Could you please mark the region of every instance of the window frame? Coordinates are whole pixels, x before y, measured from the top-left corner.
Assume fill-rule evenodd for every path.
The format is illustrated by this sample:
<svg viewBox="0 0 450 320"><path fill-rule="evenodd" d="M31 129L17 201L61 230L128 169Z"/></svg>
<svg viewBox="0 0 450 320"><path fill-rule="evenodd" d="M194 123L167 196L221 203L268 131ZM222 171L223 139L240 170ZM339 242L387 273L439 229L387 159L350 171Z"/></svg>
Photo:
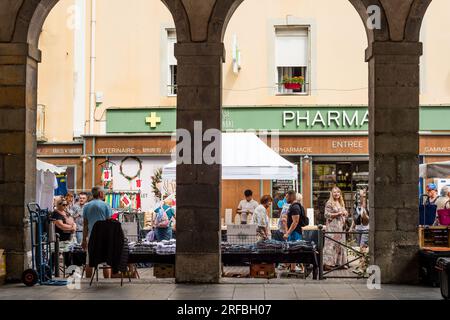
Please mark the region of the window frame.
<svg viewBox="0 0 450 320"><path fill-rule="evenodd" d="M273 45L274 55L274 78L276 82L275 96L312 96L312 56L313 52L312 43L312 23L297 23L295 24L273 24L274 46ZM307 46L308 44L307 52L308 56L305 77L305 85L306 87L305 92L280 92L280 87L282 84L278 82L279 80L279 75L278 68L284 68L278 66L276 61L277 49L277 29L290 29L299 28L306 29L307 35ZM291 68L299 67L299 69L306 66L291 66Z"/></svg>
<svg viewBox="0 0 450 320"><path fill-rule="evenodd" d="M166 28L166 40L167 38L166 45L167 49L166 54L166 68L167 72L166 85L167 97L176 97L177 95L177 87L176 89L177 83L173 84L173 79L177 80L177 76L173 77L172 71L172 67L174 66L178 67L178 63L177 65L170 64L170 60L169 55L170 53L168 49L169 45L169 42L174 40L175 38L175 43L177 42L176 33L176 32L175 28ZM172 36L175 35L174 37ZM176 56L175 59L176 61Z"/></svg>

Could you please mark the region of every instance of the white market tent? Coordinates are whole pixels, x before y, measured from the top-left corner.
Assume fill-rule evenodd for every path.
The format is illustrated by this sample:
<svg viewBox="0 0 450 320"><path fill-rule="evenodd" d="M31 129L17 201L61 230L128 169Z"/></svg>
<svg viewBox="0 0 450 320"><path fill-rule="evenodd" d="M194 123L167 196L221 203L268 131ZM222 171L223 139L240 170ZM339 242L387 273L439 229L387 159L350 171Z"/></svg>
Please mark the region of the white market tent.
<svg viewBox="0 0 450 320"><path fill-rule="evenodd" d="M37 171L48 172L50 172L56 174L60 174L66 172L67 168L65 167L58 167L54 165L47 163L37 159L36 162L36 167Z"/></svg>
<svg viewBox="0 0 450 320"><path fill-rule="evenodd" d="M222 133L222 180L298 180L298 175L297 165L291 163L285 159L268 146L253 133ZM176 180L176 162L174 161L163 168L163 172L162 176L163 180Z"/></svg>
<svg viewBox="0 0 450 320"><path fill-rule="evenodd" d="M440 162L425 164L420 165L419 170L421 179L422 178L430 179L433 178L442 178L450 176L450 161L446 161L448 162Z"/></svg>
<svg viewBox="0 0 450 320"><path fill-rule="evenodd" d="M65 167L58 167L54 165L38 160L36 160L36 201L42 209L47 209L52 210L53 206L54 191L58 186L56 175L66 172L67 168Z"/></svg>

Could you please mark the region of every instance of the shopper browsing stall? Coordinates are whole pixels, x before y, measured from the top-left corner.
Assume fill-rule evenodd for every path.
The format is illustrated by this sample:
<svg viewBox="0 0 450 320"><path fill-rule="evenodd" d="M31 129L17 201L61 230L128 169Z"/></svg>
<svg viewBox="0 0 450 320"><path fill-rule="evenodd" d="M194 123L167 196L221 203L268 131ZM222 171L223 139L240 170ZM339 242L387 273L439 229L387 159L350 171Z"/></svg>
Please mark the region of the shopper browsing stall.
<svg viewBox="0 0 450 320"><path fill-rule="evenodd" d="M269 218L267 213L267 209L272 206L273 199L270 195L266 195L261 198L261 204L256 207L254 211L253 218L252 217L253 224L257 224L257 235L258 241L268 240L270 237L270 229Z"/></svg>
<svg viewBox="0 0 450 320"><path fill-rule="evenodd" d="M105 196L105 192L103 188L99 186L95 186L97 187L92 188L92 194L93 200L86 204L83 209L83 217L84 223L83 234L83 238L82 245L85 250L87 249L87 241L90 234L94 226L97 221L104 221L111 218L112 214L112 210L110 206L104 202Z"/></svg>
<svg viewBox="0 0 450 320"><path fill-rule="evenodd" d="M253 199L253 192L250 190L246 190L244 193L245 199L241 200L239 204L237 209L237 213L241 215L241 224L247 224L247 219L248 215L253 215L253 214L255 210L258 205L258 202Z"/></svg>
<svg viewBox="0 0 450 320"><path fill-rule="evenodd" d="M60 245L63 246L70 242L72 238L76 231L76 226L75 222L72 217L71 218L67 211L68 203L64 198L58 197L56 201L56 208L52 215L52 219L55 220L55 232L59 235Z"/></svg>
<svg viewBox="0 0 450 320"><path fill-rule="evenodd" d="M355 204L355 213L353 219L351 230L358 232L356 238L357 246L359 246L361 252L367 252L369 244L369 234L368 236L369 228L369 212L367 206L367 193L366 189L359 190ZM364 258L361 257L359 266L353 271L356 273L365 273L367 267Z"/></svg>
<svg viewBox="0 0 450 320"><path fill-rule="evenodd" d="M341 190L337 187L334 187L330 193L330 198L325 207L326 228L326 232L344 232L345 222L348 216ZM333 241L326 239L324 249L324 266L325 270L330 270L337 266L343 266L347 261L347 251L341 244L346 244L346 238L344 234L336 233L327 235L335 241ZM344 268L348 268L346 265Z"/></svg>
<svg viewBox="0 0 450 320"><path fill-rule="evenodd" d="M284 235L284 239L290 241L297 241L302 240L302 226L307 225L306 221L306 217L303 206L301 204L302 198L301 194L298 194L294 191L289 191L287 196L287 200L290 205L287 215L287 230Z"/></svg>
<svg viewBox="0 0 450 320"><path fill-rule="evenodd" d="M438 190L436 184L432 183L431 183L427 185L426 190L428 198L427 200L427 204L430 205L435 205L439 198Z"/></svg>
<svg viewBox="0 0 450 320"><path fill-rule="evenodd" d="M73 217L77 226L76 235L77 243L81 245L83 238L83 209L88 200L88 196L86 192L81 192L78 197L79 197L78 201L73 207Z"/></svg>
<svg viewBox="0 0 450 320"><path fill-rule="evenodd" d="M174 211L169 205L164 202L155 210L156 217L155 218L154 229L156 240L159 242L165 240L170 240L172 237L172 224L174 223L175 215Z"/></svg>
<svg viewBox="0 0 450 320"><path fill-rule="evenodd" d="M448 207L450 199L450 186L444 186L441 191L440 197L436 200L437 211L438 210L445 209L447 205L447 207Z"/></svg>
<svg viewBox="0 0 450 320"><path fill-rule="evenodd" d="M276 231L274 235L274 239L280 241L284 241L284 235L287 231L288 230L287 221L287 216L290 206L290 205L287 201L287 196L289 195L285 194L283 200L279 200L277 206L281 209L280 216L278 223L278 230Z"/></svg>

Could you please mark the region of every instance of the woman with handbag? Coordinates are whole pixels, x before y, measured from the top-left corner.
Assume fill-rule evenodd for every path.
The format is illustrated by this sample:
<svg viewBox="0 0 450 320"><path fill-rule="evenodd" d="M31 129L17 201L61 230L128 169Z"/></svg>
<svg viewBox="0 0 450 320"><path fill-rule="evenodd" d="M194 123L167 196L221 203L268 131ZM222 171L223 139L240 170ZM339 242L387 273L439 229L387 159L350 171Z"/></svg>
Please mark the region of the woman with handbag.
<svg viewBox="0 0 450 320"><path fill-rule="evenodd" d="M330 193L330 198L326 204L325 208L326 226L326 232L338 232L327 235L335 241L327 239L325 241L323 257L324 264L324 268L326 271L333 270L336 266L341 266L341 268L348 269L347 262L347 249L341 245L346 243L346 237L344 233L343 235L346 219L348 216L341 190L337 187L334 187Z"/></svg>

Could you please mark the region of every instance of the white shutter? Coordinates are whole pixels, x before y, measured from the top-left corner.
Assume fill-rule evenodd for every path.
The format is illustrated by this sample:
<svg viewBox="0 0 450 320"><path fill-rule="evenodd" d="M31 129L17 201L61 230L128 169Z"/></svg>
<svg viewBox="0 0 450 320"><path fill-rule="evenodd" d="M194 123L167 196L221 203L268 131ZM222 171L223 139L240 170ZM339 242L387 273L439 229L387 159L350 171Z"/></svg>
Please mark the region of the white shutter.
<svg viewBox="0 0 450 320"><path fill-rule="evenodd" d="M283 28L281 29L277 29L276 34L276 67L308 67L308 34L307 29L303 28L302 29L294 28L291 30Z"/></svg>
<svg viewBox="0 0 450 320"><path fill-rule="evenodd" d="M173 65L177 65L177 61L175 57L174 50L175 43L177 42L176 36L174 31L168 30L168 64L169 66Z"/></svg>

